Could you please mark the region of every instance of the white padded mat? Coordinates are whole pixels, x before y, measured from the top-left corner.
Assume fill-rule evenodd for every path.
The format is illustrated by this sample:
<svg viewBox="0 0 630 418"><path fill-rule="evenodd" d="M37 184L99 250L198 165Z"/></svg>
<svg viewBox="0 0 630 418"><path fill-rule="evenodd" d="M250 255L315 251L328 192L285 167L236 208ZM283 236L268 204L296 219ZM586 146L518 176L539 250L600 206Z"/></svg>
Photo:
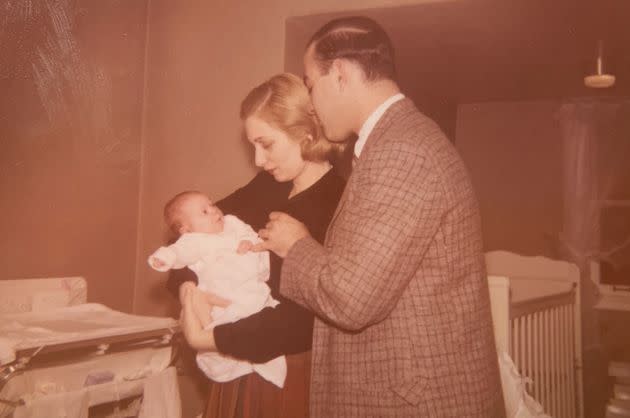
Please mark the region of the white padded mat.
<svg viewBox="0 0 630 418"><path fill-rule="evenodd" d="M51 345L114 336L123 335L166 328L173 328L177 327L177 321L171 318L140 316L127 314L110 309L103 305L91 303L54 309L43 312L28 312L0 315L0 365L13 361L10 354L22 349L37 348L46 345Z"/></svg>

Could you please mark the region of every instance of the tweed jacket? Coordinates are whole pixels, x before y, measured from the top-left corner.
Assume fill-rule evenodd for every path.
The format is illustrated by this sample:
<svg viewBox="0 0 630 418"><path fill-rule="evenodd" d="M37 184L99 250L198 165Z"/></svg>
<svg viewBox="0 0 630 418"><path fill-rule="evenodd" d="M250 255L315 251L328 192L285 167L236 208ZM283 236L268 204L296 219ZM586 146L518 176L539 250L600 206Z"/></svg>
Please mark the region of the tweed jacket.
<svg viewBox="0 0 630 418"><path fill-rule="evenodd" d="M355 417L501 417L505 416L492 323L483 255L478 205L465 167L452 145L434 122L419 112L408 98L392 105L376 124L351 175L328 230L324 247L309 237L299 240L289 251L282 267L280 292L317 314L314 330L310 410L312 418Z"/></svg>

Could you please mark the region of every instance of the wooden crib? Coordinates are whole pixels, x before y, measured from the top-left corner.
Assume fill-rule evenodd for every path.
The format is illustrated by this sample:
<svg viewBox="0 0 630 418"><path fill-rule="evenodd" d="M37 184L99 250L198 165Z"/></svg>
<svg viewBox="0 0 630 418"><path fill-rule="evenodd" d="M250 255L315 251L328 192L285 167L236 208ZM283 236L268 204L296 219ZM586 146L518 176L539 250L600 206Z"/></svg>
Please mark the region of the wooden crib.
<svg viewBox="0 0 630 418"><path fill-rule="evenodd" d="M493 319L498 350L508 353L520 373L526 380L526 391L543 406L545 413L555 418L583 418L580 277L578 267L567 262L553 260L543 257L527 257L503 251L493 251L486 254Z"/></svg>

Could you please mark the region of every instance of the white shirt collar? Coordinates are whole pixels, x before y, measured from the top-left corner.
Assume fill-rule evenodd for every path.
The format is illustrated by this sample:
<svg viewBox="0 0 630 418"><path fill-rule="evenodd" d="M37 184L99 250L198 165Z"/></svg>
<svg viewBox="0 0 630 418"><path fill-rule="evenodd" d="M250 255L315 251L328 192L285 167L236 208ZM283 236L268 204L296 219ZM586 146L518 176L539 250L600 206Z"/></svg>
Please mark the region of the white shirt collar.
<svg viewBox="0 0 630 418"><path fill-rule="evenodd" d="M359 158L363 148L365 146L367 139L371 133L376 124L391 105L405 97L403 93L397 93L386 100L376 108L373 112L366 120L359 131L357 140L354 147L354 157Z"/></svg>

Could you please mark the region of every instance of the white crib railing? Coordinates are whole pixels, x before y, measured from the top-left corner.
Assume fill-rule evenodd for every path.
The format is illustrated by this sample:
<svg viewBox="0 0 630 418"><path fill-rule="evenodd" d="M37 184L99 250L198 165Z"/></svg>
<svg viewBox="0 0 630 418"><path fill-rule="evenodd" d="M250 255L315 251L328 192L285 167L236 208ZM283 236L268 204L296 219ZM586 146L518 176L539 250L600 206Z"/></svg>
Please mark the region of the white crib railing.
<svg viewBox="0 0 630 418"><path fill-rule="evenodd" d="M487 272L496 276L489 276L489 283L497 348L509 354L521 375L527 379L527 392L543 406L545 412L554 418L583 418L582 389L581 309L580 302L579 270L572 264L543 257L527 257L503 251L486 253Z"/></svg>
<svg viewBox="0 0 630 418"><path fill-rule="evenodd" d="M576 389L575 323L574 319L575 305L575 293L572 289L565 293L517 303L511 305L510 316L511 337L509 354L517 366L521 375L529 379L527 387L528 393L541 403L545 411L554 418L577 418Z"/></svg>

